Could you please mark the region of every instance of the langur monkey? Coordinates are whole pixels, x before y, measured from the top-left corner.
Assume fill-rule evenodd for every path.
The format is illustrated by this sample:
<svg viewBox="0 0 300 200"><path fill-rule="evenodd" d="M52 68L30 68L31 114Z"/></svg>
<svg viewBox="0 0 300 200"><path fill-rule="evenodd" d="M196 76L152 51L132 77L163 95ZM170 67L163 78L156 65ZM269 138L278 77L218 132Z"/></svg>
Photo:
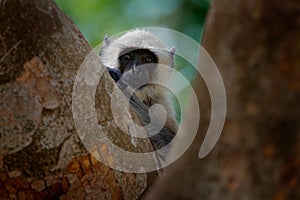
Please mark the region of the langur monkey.
<svg viewBox="0 0 300 200"><path fill-rule="evenodd" d="M135 90L134 97L130 97L130 104L141 119L142 123L146 124L149 123L148 109L155 104L159 104L163 106L166 112L166 122L164 126L157 135L151 136L150 139L155 149L159 149L169 143L173 138L177 132L178 126L175 116L174 108L167 98L166 88L162 87L161 85L150 83L149 82L161 79L168 79L171 74L159 73L158 64L164 65L173 68L174 66L174 61L175 47L167 49L157 36L145 30L136 29L127 32L121 36L114 39L111 39L106 36L99 53L101 62L107 69L114 81L117 82L122 78L127 86L134 88L138 81L144 81L148 83L143 85Z"/></svg>

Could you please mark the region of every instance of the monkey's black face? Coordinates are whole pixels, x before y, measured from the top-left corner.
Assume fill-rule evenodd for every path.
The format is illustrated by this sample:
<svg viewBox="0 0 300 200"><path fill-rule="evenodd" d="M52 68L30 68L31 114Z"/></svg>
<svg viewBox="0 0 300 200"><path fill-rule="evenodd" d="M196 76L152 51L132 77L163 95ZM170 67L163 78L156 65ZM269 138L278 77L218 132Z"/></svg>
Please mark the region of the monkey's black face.
<svg viewBox="0 0 300 200"><path fill-rule="evenodd" d="M150 82L154 81L153 78L157 76L156 68L158 61L158 57L151 51L147 49L127 49L121 53L118 59L119 63L119 69L111 68L107 67L107 69L114 81L117 82L122 78L121 82L126 84L126 85L139 90L143 88Z"/></svg>
<svg viewBox="0 0 300 200"><path fill-rule="evenodd" d="M140 49L128 50L128 48L125 52L121 52L119 59L119 69L121 73L122 74L123 74L132 69L141 65L154 63L158 63L158 57L151 51L147 49Z"/></svg>

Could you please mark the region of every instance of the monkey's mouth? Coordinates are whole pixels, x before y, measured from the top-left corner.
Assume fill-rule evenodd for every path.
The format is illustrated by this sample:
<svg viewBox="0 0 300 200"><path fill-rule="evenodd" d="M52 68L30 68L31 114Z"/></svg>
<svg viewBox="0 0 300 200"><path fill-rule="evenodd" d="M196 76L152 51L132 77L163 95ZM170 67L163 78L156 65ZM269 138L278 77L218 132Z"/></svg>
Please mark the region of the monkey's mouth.
<svg viewBox="0 0 300 200"><path fill-rule="evenodd" d="M122 76L117 82L121 85L129 87L131 90L136 91L140 91L148 87L150 87L148 86L152 84L150 83L149 83L142 81L138 79L127 79L127 77L126 76Z"/></svg>
<svg viewBox="0 0 300 200"><path fill-rule="evenodd" d="M135 72L134 72L131 70L123 74L120 80L122 81L133 90L141 90L148 86L153 82L152 79L152 75L150 70L144 70L146 69Z"/></svg>
<svg viewBox="0 0 300 200"><path fill-rule="evenodd" d="M139 91L143 89L148 86L149 86L149 84L145 84L136 89L137 90Z"/></svg>

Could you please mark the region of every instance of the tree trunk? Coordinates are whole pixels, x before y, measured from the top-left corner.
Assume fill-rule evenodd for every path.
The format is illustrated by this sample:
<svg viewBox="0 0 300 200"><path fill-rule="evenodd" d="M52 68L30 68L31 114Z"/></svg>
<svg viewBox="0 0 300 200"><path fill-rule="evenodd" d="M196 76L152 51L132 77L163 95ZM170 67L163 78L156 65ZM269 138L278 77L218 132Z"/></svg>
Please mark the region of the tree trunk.
<svg viewBox="0 0 300 200"><path fill-rule="evenodd" d="M205 199L300 199L300 92L300 1L293 1L228 0L224 1L214 1L206 24L206 30L204 36L204 46L215 61L221 72L226 88L228 104L228 109L226 123L221 137L214 149L208 156L201 160L197 157L210 117L209 97L199 77L197 79L194 85L199 94L201 109L201 122L197 137L191 147L180 159L170 166L149 195L149 199Z"/></svg>
<svg viewBox="0 0 300 200"><path fill-rule="evenodd" d="M71 21L57 7L51 0L36 1L16 0L12 1L0 0L0 118L0 199L7 199L106 199L138 199L143 195L155 177L156 173L142 173L138 174L124 173L111 169L95 159L85 148L77 135L72 116L72 90L77 71L85 56L89 53L91 49L81 33ZM101 106L101 112L98 118L102 126L110 131L113 136L121 132L112 122L113 118L110 109L110 97L106 88L112 88L114 82L105 74L101 80L96 94L97 98L96 105ZM114 159L114 155L109 154L110 148L103 144L96 150L98 154ZM125 149L133 148L123 134L118 134L118 139ZM150 142L145 141L143 145L143 150L151 150ZM124 106L120 102L120 107Z"/></svg>

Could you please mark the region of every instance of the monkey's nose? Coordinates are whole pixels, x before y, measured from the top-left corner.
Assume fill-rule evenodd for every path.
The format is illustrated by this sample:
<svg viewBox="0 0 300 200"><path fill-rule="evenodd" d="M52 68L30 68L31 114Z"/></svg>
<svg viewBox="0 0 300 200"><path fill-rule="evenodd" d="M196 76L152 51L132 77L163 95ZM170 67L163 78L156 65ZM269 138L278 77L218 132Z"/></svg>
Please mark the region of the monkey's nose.
<svg viewBox="0 0 300 200"><path fill-rule="evenodd" d="M136 67L135 63L132 67L132 72L135 73L136 71Z"/></svg>
<svg viewBox="0 0 300 200"><path fill-rule="evenodd" d="M135 73L139 71L138 68L138 63L135 62L132 67L132 72Z"/></svg>

